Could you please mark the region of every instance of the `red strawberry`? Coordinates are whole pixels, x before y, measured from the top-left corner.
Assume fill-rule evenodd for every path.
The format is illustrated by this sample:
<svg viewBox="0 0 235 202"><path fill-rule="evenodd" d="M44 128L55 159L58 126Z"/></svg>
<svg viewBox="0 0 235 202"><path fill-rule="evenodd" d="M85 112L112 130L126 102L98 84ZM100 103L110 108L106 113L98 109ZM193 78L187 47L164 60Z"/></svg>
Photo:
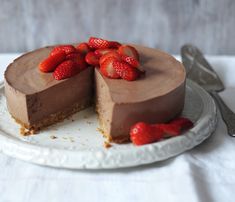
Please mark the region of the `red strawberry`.
<svg viewBox="0 0 235 202"><path fill-rule="evenodd" d="M169 124L174 125L176 125L180 127L180 131L183 131L188 129L192 127L193 127L193 122L188 119L183 117L180 117L175 119L170 122L169 123Z"/></svg>
<svg viewBox="0 0 235 202"><path fill-rule="evenodd" d="M79 68L77 68L76 63L72 60L66 60L57 67L54 72L53 75L56 80L60 80L64 79L69 78L77 74L78 72L79 74Z"/></svg>
<svg viewBox="0 0 235 202"><path fill-rule="evenodd" d="M67 54L69 54L75 52L76 52L76 50L74 46L70 45L62 45L54 47L50 54L51 55L53 55L59 51L63 51Z"/></svg>
<svg viewBox="0 0 235 202"><path fill-rule="evenodd" d="M110 52L117 51L114 49L98 49L94 51L95 54L99 57L100 57Z"/></svg>
<svg viewBox="0 0 235 202"><path fill-rule="evenodd" d="M163 138L163 133L161 129L152 126L152 125L144 123L145 122L139 122L132 126L130 130L130 138L132 142L136 145L142 145L147 144L158 141Z"/></svg>
<svg viewBox="0 0 235 202"><path fill-rule="evenodd" d="M126 55L134 58L139 61L139 54L137 50L133 47L128 45L123 45L118 48L118 53L122 55Z"/></svg>
<svg viewBox="0 0 235 202"><path fill-rule="evenodd" d="M87 43L83 42L85 43L81 43L76 46L77 51L82 54L85 55L89 52L91 51L91 50Z"/></svg>
<svg viewBox="0 0 235 202"><path fill-rule="evenodd" d="M161 129L164 133L164 137L175 136L176 136L180 135L181 131L180 132L180 127L178 125L170 124L155 124L154 126Z"/></svg>
<svg viewBox="0 0 235 202"><path fill-rule="evenodd" d="M89 64L93 66L98 66L99 64L99 58L94 52L91 52L87 53L85 57L85 61Z"/></svg>
<svg viewBox="0 0 235 202"><path fill-rule="evenodd" d="M119 42L115 41L110 41L110 47L115 48L119 48L121 45Z"/></svg>
<svg viewBox="0 0 235 202"><path fill-rule="evenodd" d="M39 69L43 72L50 72L54 71L57 66L65 60L66 56L66 55L64 51L59 51L53 55L50 56L44 60L39 64Z"/></svg>
<svg viewBox="0 0 235 202"><path fill-rule="evenodd" d="M84 57L79 53L70 53L72 54L68 54L66 57L66 59L71 60L73 60L76 64L80 70L81 71L87 68L87 64Z"/></svg>
<svg viewBox="0 0 235 202"><path fill-rule="evenodd" d="M115 51L110 51L112 52L109 52L105 54L102 56L101 57L99 61L100 65L108 58L113 57L111 58L116 58L116 60L121 60L121 56Z"/></svg>
<svg viewBox="0 0 235 202"><path fill-rule="evenodd" d="M118 75L122 78L128 81L132 81L137 79L139 76L139 74L136 68L134 68L127 63L122 61L114 61L113 63L113 67L114 67Z"/></svg>
<svg viewBox="0 0 235 202"><path fill-rule="evenodd" d="M111 45L109 41L104 39L94 37L90 37L88 43L89 47L95 49L104 49L111 48Z"/></svg>
<svg viewBox="0 0 235 202"><path fill-rule="evenodd" d="M136 67L136 69L139 65L138 59L137 61L135 58L129 56L123 55L121 56L123 61L127 62L129 64L133 67Z"/></svg>
<svg viewBox="0 0 235 202"><path fill-rule="evenodd" d="M102 74L103 75L109 78L116 79L120 78L120 77L117 73L113 66L113 62L117 59L111 57L109 58L108 58L101 64L100 69L100 70Z"/></svg>

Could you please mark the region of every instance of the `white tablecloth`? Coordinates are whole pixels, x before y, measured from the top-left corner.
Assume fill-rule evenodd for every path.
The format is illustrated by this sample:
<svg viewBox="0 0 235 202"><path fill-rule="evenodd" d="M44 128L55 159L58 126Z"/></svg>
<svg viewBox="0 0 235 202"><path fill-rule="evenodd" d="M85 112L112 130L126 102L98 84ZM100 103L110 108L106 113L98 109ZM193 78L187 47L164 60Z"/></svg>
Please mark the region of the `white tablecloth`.
<svg viewBox="0 0 235 202"><path fill-rule="evenodd" d="M226 133L226 129L224 124L220 118L216 132L210 138L200 145L193 149L179 156L163 162L134 168L119 169L113 170L75 171L51 168L35 165L25 162L0 154L0 202L30 202L34 201L39 202L60 202L77 201L123 202L127 201L140 202L174 201L185 202L208 202L212 201L221 202L235 202L235 138L229 137ZM226 90L220 94L226 103L235 111L235 57L220 56L220 57L210 56L209 60L225 84ZM3 79L3 73L7 65L18 54L0 54L0 79Z"/></svg>

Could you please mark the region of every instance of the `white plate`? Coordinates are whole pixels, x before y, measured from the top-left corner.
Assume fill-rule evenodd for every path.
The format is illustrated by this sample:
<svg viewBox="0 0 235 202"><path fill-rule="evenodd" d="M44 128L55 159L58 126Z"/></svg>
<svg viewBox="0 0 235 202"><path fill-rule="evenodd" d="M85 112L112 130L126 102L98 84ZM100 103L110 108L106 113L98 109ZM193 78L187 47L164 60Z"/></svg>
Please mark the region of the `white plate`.
<svg viewBox="0 0 235 202"><path fill-rule="evenodd" d="M168 139L155 143L137 147L130 143L120 145L114 144L111 148L107 149L103 147L104 140L98 129L97 116L91 107L76 114L69 119L48 128L37 135L27 136L24 137L19 134L19 126L10 116L7 110L3 84L0 87L0 151L10 156L34 163L43 165L63 168L80 169L93 169L112 168L127 167L150 163L164 160L177 155L185 151L190 149L199 144L208 137L215 129L217 121L216 110L216 106L212 98L201 88L191 81L187 81L185 107L182 115L189 118L194 122L195 126L190 130L180 136ZM52 136L58 137L54 140Z"/></svg>

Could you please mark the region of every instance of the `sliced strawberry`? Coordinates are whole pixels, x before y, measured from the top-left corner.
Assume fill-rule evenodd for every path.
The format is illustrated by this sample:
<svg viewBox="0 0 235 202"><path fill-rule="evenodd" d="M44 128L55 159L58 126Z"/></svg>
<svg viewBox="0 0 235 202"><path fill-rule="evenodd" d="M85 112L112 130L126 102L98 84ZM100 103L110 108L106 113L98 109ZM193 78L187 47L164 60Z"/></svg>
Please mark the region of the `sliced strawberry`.
<svg viewBox="0 0 235 202"><path fill-rule="evenodd" d="M128 56L124 55L120 56L122 57L122 60L126 62L131 65L131 66L136 68L139 67L140 63L139 65L138 59L137 61L135 58Z"/></svg>
<svg viewBox="0 0 235 202"><path fill-rule="evenodd" d="M116 79L120 78L120 77L117 73L113 66L113 62L117 59L111 57L109 58L108 58L101 64L100 69L100 70L102 74L103 75L109 78Z"/></svg>
<svg viewBox="0 0 235 202"><path fill-rule="evenodd" d="M113 48L118 49L122 44L116 41L110 41L110 47Z"/></svg>
<svg viewBox="0 0 235 202"><path fill-rule="evenodd" d="M138 145L142 145L152 143L158 141L163 138L163 133L161 129L152 126L152 125L144 123L145 122L139 122L132 126L130 130L130 138L133 144Z"/></svg>
<svg viewBox="0 0 235 202"><path fill-rule="evenodd" d="M180 131L183 131L188 129L192 127L193 127L193 123L192 121L188 119L183 117L178 117L180 118L177 118L173 120L170 122L168 123L172 125L178 125L176 126L180 127Z"/></svg>
<svg viewBox="0 0 235 202"><path fill-rule="evenodd" d="M99 61L99 62L101 66L103 62L108 58L113 57L111 58L116 58L116 60L121 60L121 56L115 51L110 51L112 52L109 52L105 54L102 56L101 57Z"/></svg>
<svg viewBox="0 0 235 202"><path fill-rule="evenodd" d="M163 131L164 135L164 137L175 136L176 136L180 135L181 131L180 132L180 127L178 125L170 124L157 124L153 125L157 128L159 128Z"/></svg>
<svg viewBox="0 0 235 202"><path fill-rule="evenodd" d="M98 66L99 64L99 58L94 52L91 52L87 53L85 57L85 61L90 65L94 66Z"/></svg>
<svg viewBox="0 0 235 202"><path fill-rule="evenodd" d="M77 51L85 56L87 53L91 51L91 50L88 44L84 42L83 43L79 43L76 47Z"/></svg>
<svg viewBox="0 0 235 202"><path fill-rule="evenodd" d="M98 49L94 51L95 54L99 57L100 57L110 52L117 51L114 49Z"/></svg>
<svg viewBox="0 0 235 202"><path fill-rule="evenodd" d="M74 46L70 45L60 45L55 47L54 47L50 54L51 55L53 55L59 51L63 51L67 54L73 53L77 51L76 50Z"/></svg>
<svg viewBox="0 0 235 202"><path fill-rule="evenodd" d="M139 61L139 54L137 50L133 47L129 45L123 45L118 48L118 52L119 54L129 56L134 58Z"/></svg>
<svg viewBox="0 0 235 202"><path fill-rule="evenodd" d="M54 72L53 75L56 80L60 80L64 79L69 78L77 74L78 72L79 74L79 68L77 68L76 63L72 60L66 60L57 67Z"/></svg>
<svg viewBox="0 0 235 202"><path fill-rule="evenodd" d="M76 64L80 70L81 71L87 68L87 64L85 60L84 56L79 53L70 53L72 54L68 54L66 57L66 59L71 60L73 60Z"/></svg>
<svg viewBox="0 0 235 202"><path fill-rule="evenodd" d="M90 37L88 43L89 47L95 49L104 49L111 48L111 45L109 41L104 39L94 37Z"/></svg>
<svg viewBox="0 0 235 202"><path fill-rule="evenodd" d="M39 64L39 67L40 71L45 72L50 72L54 71L57 66L65 60L66 56L65 52L63 51L59 51L53 55L50 56L44 60Z"/></svg>
<svg viewBox="0 0 235 202"><path fill-rule="evenodd" d="M127 63L123 61L114 61L113 64L113 66L119 76L125 80L129 81L133 81L137 79L139 76L139 74L136 68L134 68L130 65Z"/></svg>

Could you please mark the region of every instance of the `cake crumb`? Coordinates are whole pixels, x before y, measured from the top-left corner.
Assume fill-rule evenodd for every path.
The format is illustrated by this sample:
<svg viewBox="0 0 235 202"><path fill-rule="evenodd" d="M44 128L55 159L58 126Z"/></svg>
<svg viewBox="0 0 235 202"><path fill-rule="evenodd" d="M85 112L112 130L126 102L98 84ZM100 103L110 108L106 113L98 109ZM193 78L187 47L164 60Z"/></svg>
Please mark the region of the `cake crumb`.
<svg viewBox="0 0 235 202"><path fill-rule="evenodd" d="M103 134L104 134L104 132L101 128L97 128L97 131Z"/></svg>
<svg viewBox="0 0 235 202"><path fill-rule="evenodd" d="M57 139L58 137L54 135L51 135L50 138L53 139Z"/></svg>
<svg viewBox="0 0 235 202"><path fill-rule="evenodd" d="M87 124L91 125L93 123L90 121L86 121Z"/></svg>
<svg viewBox="0 0 235 202"><path fill-rule="evenodd" d="M32 135L36 133L37 132L33 129L30 130L23 127L21 127L20 130L20 134L24 136Z"/></svg>
<svg viewBox="0 0 235 202"><path fill-rule="evenodd" d="M106 140L104 143L104 147L107 149L108 149L113 146L108 142Z"/></svg>
<svg viewBox="0 0 235 202"><path fill-rule="evenodd" d="M84 119L88 119L88 116L86 115L83 116Z"/></svg>

